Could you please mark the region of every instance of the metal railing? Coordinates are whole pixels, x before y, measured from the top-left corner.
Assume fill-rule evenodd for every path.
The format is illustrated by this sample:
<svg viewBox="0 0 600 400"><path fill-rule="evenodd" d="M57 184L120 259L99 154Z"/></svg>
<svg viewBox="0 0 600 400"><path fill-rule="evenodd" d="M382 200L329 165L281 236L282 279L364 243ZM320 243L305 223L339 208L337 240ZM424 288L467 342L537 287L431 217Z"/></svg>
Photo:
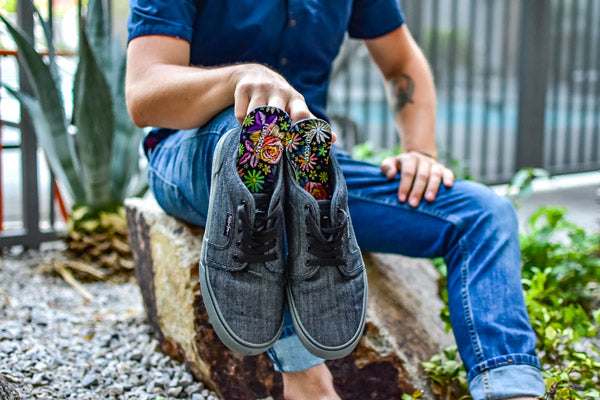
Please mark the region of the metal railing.
<svg viewBox="0 0 600 400"><path fill-rule="evenodd" d="M600 169L600 0L401 0L408 27L428 58L435 78L438 98L437 127L436 135L442 160L466 170L476 179L491 183L508 182L517 170L524 167L542 167L554 174ZM375 149L390 148L398 144L398 138L378 71L369 58L365 48L348 40L340 57L351 55L335 71L330 90L329 113L345 125L341 128L354 127L344 143L347 149L360 142L369 142Z"/></svg>
<svg viewBox="0 0 600 400"><path fill-rule="evenodd" d="M31 122L25 113L19 107L18 115L0 116L0 171L5 171L7 166L1 166L7 153L14 152L19 153L20 165L9 165L12 172L20 170L19 182L21 187L20 196L16 193L7 193L4 187L5 180L4 175L0 175L0 185L2 189L0 193L0 248L15 245L22 245L28 248L38 248L42 242L57 239L57 218L55 204L58 204L58 210L64 219L66 215L65 207L51 172L43 186L47 186L47 202L44 206L46 217L42 218L40 211L41 206L40 199L46 196L40 196L40 188L38 178L40 171L40 162L45 162L39 155L37 142ZM33 10L29 1L17 1L17 23L23 31L33 37ZM17 208L20 199L20 215L22 223L11 226L7 226L4 218L7 208ZM8 63L16 61L17 52L4 50L0 54L0 71L8 70ZM31 89L24 70L18 67L18 83L21 90L31 93ZM13 129L13 139L8 144L3 137L3 128ZM5 79L0 72L0 82L7 83ZM50 16L52 8L52 0L49 4ZM11 101L6 98L0 98L0 101Z"/></svg>
<svg viewBox="0 0 600 400"><path fill-rule="evenodd" d="M477 179L490 183L507 182L520 167L535 166L545 168L554 174L600 169L600 16L600 0L400 0L411 32L426 54L435 77L438 96L437 134L440 155L447 164L455 163ZM369 141L375 149L390 148L398 144L398 138L377 69L373 66L364 47L356 42L349 41L344 46L336 65L330 91L329 112L340 126L346 148L351 148L357 143ZM0 126L0 152L20 152L22 225L15 230L0 232L0 247L15 245L38 247L41 242L56 238L55 184L48 184L48 218L42 221L40 199L38 150L33 129L26 117L16 121L5 118ZM33 33L33 15L30 1L18 0L18 25L27 32ZM2 127L19 130L19 141L9 144L2 142ZM27 89L25 73L19 73L22 89ZM0 198L6 198L6 190L0 186ZM48 13L52 20L52 0L48 4Z"/></svg>

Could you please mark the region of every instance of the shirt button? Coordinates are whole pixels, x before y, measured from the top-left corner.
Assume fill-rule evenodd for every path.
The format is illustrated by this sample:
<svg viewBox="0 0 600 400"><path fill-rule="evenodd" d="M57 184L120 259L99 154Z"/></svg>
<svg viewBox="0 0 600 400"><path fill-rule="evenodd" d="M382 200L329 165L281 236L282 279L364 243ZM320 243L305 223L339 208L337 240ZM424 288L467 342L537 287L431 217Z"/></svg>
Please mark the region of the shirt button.
<svg viewBox="0 0 600 400"><path fill-rule="evenodd" d="M286 57L282 57L280 61L281 65L286 65L288 60L287 59Z"/></svg>
<svg viewBox="0 0 600 400"><path fill-rule="evenodd" d="M297 20L294 19L290 20L289 25L291 27L295 27L296 25L296 21Z"/></svg>

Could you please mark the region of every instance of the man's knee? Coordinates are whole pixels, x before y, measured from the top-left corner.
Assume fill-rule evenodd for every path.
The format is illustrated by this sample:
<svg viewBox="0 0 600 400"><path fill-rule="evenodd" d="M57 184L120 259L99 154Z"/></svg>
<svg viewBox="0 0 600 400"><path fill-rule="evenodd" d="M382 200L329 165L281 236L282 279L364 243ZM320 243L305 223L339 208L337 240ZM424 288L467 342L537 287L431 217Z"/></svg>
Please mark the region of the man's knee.
<svg viewBox="0 0 600 400"><path fill-rule="evenodd" d="M518 221L516 212L512 203L508 198L496 194L493 190L486 186L478 183L470 182L465 182L463 185L465 206L471 211L467 214L471 217L463 222L470 224L484 224L487 229L492 229L495 233L504 232L511 234L518 233Z"/></svg>

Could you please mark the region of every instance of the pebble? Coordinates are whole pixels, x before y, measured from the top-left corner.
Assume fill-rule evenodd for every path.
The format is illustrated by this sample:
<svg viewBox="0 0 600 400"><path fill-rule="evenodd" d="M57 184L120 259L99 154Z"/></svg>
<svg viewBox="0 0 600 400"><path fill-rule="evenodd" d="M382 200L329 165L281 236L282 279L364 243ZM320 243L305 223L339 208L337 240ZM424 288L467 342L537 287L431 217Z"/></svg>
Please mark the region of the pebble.
<svg viewBox="0 0 600 400"><path fill-rule="evenodd" d="M81 386L85 388L88 388L94 385L97 385L98 383L98 377L93 373L86 375L81 383Z"/></svg>
<svg viewBox="0 0 600 400"><path fill-rule="evenodd" d="M177 398L196 400L217 400L215 394L196 381L184 366L172 360L160 352L158 342L153 338L146 322L142 300L137 285L99 282L84 285L95 297L97 301L85 301L79 293L59 278L39 273L27 274L44 260L58 256L54 251L28 251L21 254L6 254L0 261L0 282L11 304L0 303L0 372L19 392L22 399L43 400L51 399L82 400L106 399L111 400L171 400Z"/></svg>
<svg viewBox="0 0 600 400"><path fill-rule="evenodd" d="M182 387L172 387L167 390L167 392L168 396L177 397L180 395L183 389Z"/></svg>

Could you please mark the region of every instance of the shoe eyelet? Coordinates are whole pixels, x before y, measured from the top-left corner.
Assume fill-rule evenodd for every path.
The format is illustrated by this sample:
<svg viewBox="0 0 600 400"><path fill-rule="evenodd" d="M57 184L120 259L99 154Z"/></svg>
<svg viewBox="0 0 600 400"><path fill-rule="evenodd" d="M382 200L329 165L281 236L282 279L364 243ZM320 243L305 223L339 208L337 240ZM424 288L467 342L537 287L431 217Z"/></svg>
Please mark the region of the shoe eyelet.
<svg viewBox="0 0 600 400"><path fill-rule="evenodd" d="M236 244L237 247L240 247L241 245L241 241L237 241Z"/></svg>
<svg viewBox="0 0 600 400"><path fill-rule="evenodd" d="M307 248L308 251L312 250L311 249L311 245L308 245Z"/></svg>
<svg viewBox="0 0 600 400"><path fill-rule="evenodd" d="M311 207L307 204L305 204L304 207L305 210L309 210L310 208Z"/></svg>
<svg viewBox="0 0 600 400"><path fill-rule="evenodd" d="M306 259L305 261L305 265L308 266L310 262L310 259Z"/></svg>
<svg viewBox="0 0 600 400"><path fill-rule="evenodd" d="M232 258L233 258L234 261L238 261L239 257L239 256L238 254L234 254Z"/></svg>

